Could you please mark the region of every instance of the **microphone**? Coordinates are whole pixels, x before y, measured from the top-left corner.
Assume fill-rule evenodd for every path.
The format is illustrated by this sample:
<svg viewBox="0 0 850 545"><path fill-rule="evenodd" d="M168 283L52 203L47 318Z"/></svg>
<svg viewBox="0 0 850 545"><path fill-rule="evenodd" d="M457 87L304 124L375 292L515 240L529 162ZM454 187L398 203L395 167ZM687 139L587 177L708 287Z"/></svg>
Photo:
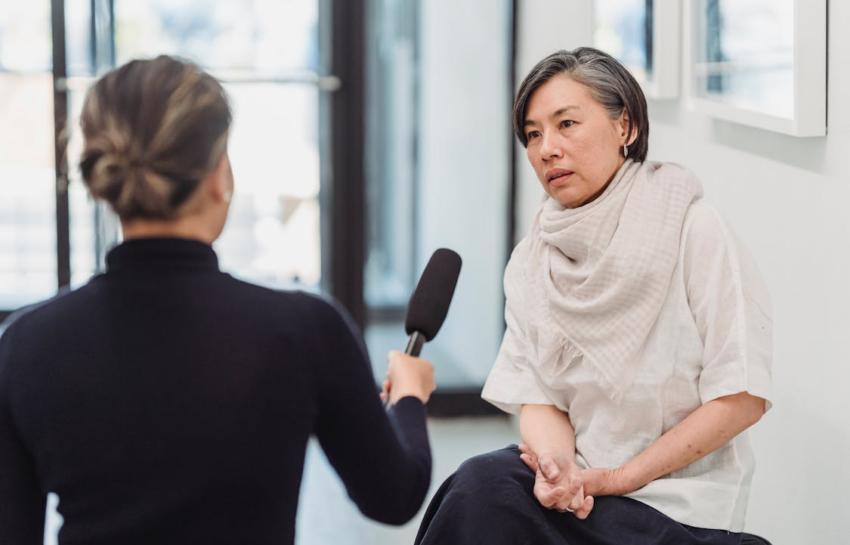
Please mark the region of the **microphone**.
<svg viewBox="0 0 850 545"><path fill-rule="evenodd" d="M442 248L435 251L428 263L410 299L405 324L406 333L410 336L405 353L417 357L426 341L430 341L436 336L446 317L456 286L462 263L460 256L452 250Z"/></svg>

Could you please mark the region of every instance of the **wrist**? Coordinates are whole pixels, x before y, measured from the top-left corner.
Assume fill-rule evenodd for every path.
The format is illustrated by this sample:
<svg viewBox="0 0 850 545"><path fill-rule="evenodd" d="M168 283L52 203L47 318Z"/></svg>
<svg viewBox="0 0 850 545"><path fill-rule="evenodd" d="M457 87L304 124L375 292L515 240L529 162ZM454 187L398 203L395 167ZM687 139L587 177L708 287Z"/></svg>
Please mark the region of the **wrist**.
<svg viewBox="0 0 850 545"><path fill-rule="evenodd" d="M538 458L549 458L560 466L567 467L575 465L575 452L568 452L568 451L551 448L546 448L539 451L539 452L532 447L532 450Z"/></svg>
<svg viewBox="0 0 850 545"><path fill-rule="evenodd" d="M429 396L424 393L421 389L409 388L397 389L393 387L390 392L389 400L391 404L395 404L402 399L406 397L413 397L419 399L423 404L427 403Z"/></svg>
<svg viewBox="0 0 850 545"><path fill-rule="evenodd" d="M613 470L612 471L612 486L613 490L616 495L623 495L634 491L647 484L641 481L634 468L631 463L627 463Z"/></svg>

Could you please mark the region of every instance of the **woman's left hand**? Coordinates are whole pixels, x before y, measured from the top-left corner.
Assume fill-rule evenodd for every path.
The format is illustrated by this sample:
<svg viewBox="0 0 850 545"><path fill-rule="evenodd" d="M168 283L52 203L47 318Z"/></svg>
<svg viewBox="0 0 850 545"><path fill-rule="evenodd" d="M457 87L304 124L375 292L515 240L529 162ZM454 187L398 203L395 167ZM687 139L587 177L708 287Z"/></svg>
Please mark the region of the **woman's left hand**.
<svg viewBox="0 0 850 545"><path fill-rule="evenodd" d="M522 461L535 473L534 494L542 506L562 512L572 512L578 519L585 519L592 510L594 503L593 497L585 494L581 479L581 470L571 461L567 457L542 454L539 458L527 445L523 444L519 446Z"/></svg>
<svg viewBox="0 0 850 545"><path fill-rule="evenodd" d="M584 496L624 495L636 489L629 486L622 467L614 469L600 468L593 468L581 470L581 476ZM521 444L519 448L523 462L534 472L538 473L538 459L534 452L525 444Z"/></svg>

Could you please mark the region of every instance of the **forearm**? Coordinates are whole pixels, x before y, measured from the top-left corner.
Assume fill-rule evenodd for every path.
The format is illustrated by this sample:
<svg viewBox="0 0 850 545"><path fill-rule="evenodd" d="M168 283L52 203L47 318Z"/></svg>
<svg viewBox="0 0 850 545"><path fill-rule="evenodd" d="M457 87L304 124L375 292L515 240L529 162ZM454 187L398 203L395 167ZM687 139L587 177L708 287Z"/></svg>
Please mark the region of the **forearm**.
<svg viewBox="0 0 850 545"><path fill-rule="evenodd" d="M575 461L575 434L568 415L553 405L523 405L520 417L520 431L523 442L531 448L538 456L545 453L560 454L567 456L570 461Z"/></svg>
<svg viewBox="0 0 850 545"><path fill-rule="evenodd" d="M635 490L658 478L685 467L720 448L736 436L759 420L764 413L764 400L745 393L715 399L703 405L682 421L671 429L640 454L620 468L623 489L617 492L626 493Z"/></svg>

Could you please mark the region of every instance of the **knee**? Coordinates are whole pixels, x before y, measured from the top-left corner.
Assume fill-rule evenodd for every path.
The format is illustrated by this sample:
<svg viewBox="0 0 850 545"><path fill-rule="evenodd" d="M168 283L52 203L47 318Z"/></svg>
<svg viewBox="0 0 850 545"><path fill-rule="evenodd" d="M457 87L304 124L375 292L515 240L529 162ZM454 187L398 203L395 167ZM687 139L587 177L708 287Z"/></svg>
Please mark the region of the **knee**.
<svg viewBox="0 0 850 545"><path fill-rule="evenodd" d="M467 460L460 465L453 477L457 484L469 488L473 488L480 493L484 489L500 489L510 485L515 485L518 481L529 480L533 481L533 475L520 458L520 451L514 446L490 452L473 457Z"/></svg>

